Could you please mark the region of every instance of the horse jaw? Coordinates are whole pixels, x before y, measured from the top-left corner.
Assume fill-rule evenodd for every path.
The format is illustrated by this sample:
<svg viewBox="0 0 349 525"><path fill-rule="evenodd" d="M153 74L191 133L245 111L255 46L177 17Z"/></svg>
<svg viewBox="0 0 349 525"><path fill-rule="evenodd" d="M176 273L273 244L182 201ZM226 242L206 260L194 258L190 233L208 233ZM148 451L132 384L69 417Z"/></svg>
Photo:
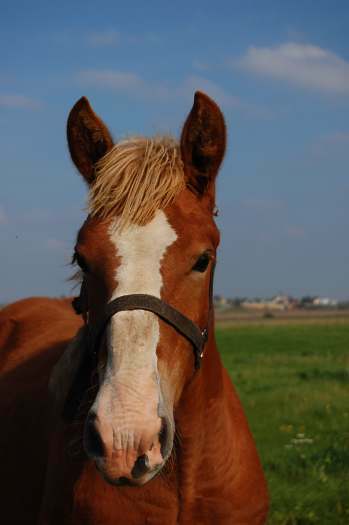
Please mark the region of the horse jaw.
<svg viewBox="0 0 349 525"><path fill-rule="evenodd" d="M84 354L84 346L85 328L81 327L64 351L62 355L53 368L50 377L48 387L50 393L59 412L62 412L66 400L70 389L72 385Z"/></svg>

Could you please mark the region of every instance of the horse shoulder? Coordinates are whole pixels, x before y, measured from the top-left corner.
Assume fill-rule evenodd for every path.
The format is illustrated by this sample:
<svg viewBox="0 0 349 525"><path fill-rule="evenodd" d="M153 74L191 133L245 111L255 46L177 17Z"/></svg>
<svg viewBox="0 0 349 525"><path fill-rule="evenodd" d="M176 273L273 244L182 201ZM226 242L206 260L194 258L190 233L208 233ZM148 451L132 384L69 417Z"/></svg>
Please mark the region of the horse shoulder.
<svg viewBox="0 0 349 525"><path fill-rule="evenodd" d="M7 306L0 311L0 372L4 373L20 365L29 359L35 358L49 350L51 346L71 339L81 324L80 320L75 316L68 299L56 299L36 297L21 300Z"/></svg>
<svg viewBox="0 0 349 525"><path fill-rule="evenodd" d="M35 298L15 302L0 311L0 419L4 422L0 436L0 458L2 481L2 506L1 523L36 523L37 515L41 500L47 460L48 440L48 383L52 367L62 353L69 339L73 336L79 325L67 300Z"/></svg>
<svg viewBox="0 0 349 525"><path fill-rule="evenodd" d="M240 400L233 384L232 383L227 371L223 367L224 399L226 400L228 420L230 423L231 449L234 475L230 483L231 500L234 508L234 519L233 523L240 524L258 525L266 523L269 505L268 489L254 440L252 435Z"/></svg>

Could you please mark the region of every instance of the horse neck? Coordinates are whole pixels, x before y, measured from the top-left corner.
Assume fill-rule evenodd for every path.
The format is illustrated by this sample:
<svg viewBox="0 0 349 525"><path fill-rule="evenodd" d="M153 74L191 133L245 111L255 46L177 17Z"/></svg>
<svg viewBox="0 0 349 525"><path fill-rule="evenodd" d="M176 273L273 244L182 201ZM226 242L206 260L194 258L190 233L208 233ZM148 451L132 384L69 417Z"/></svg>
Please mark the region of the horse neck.
<svg viewBox="0 0 349 525"><path fill-rule="evenodd" d="M202 361L201 368L195 372L192 378L184 389L178 406L175 412L176 425L180 438L196 439L200 432L199 428L195 429L196 425L202 425L210 405L215 404L219 405L224 402L224 383L222 362L217 348L214 333L214 323L212 320L209 330L209 336Z"/></svg>
<svg viewBox="0 0 349 525"><path fill-rule="evenodd" d="M231 438L231 429L229 419L227 415L227 382L224 378L225 374L216 345L212 323L210 334L201 366L185 389L175 413L176 429L178 440L176 448L176 470L179 481L180 496L183 508L189 509L195 500L195 492L204 478L209 483L217 484L221 482L216 479L214 474L211 480L207 480L207 473L215 473L217 466L220 473L225 472L225 460L231 466L233 459L232 454L227 445Z"/></svg>

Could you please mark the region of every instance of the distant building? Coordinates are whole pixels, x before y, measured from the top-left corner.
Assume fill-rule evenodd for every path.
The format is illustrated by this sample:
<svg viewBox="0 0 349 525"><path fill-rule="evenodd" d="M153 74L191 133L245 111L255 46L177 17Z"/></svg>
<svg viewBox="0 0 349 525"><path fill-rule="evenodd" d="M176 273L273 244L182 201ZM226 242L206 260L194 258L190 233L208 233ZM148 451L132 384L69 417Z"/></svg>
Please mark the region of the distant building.
<svg viewBox="0 0 349 525"><path fill-rule="evenodd" d="M330 298L324 297L317 297L313 300L313 304L314 306L325 307L337 307L338 305L338 301Z"/></svg>
<svg viewBox="0 0 349 525"><path fill-rule="evenodd" d="M289 296L280 294L270 299L265 299L250 301L248 300L243 302L241 306L248 309L263 310L277 310L282 311L294 308L298 306L299 302L295 299Z"/></svg>
<svg viewBox="0 0 349 525"><path fill-rule="evenodd" d="M260 302L250 301L245 301L240 305L244 308L252 310L285 310L285 306L282 304L274 303L270 301L266 301L262 300Z"/></svg>
<svg viewBox="0 0 349 525"><path fill-rule="evenodd" d="M339 307L339 303L337 300L326 297L310 296L305 296L300 299L295 298L285 294L279 294L271 298L263 298L255 297L254 299L238 298L228 298L221 295L214 295L214 306L219 309L224 310L240 307L251 310L268 311L268 310L283 311L299 308L318 308L322 307L333 308Z"/></svg>

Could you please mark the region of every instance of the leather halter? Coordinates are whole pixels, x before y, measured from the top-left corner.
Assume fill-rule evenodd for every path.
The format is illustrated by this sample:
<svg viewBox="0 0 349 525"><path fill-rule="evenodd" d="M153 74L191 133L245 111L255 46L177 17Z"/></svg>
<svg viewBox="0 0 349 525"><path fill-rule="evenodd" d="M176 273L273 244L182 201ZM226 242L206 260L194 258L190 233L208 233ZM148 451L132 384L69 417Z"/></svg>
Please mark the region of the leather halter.
<svg viewBox="0 0 349 525"><path fill-rule="evenodd" d="M72 385L69 391L63 410L63 418L71 422L77 413L85 391L90 385L92 372L96 369L101 338L111 318L120 311L141 310L150 311L156 315L171 326L192 344L194 354L195 370L199 370L208 336L208 328L213 315L213 281L216 262L212 261L209 290L209 309L207 323L204 329L200 329L194 322L172 306L155 296L144 294L133 294L121 296L108 303L97 320L92 324L88 318L87 285L85 279L82 283L79 297L76 298L71 302L76 313L83 316L86 328L85 337L85 353L80 363Z"/></svg>

